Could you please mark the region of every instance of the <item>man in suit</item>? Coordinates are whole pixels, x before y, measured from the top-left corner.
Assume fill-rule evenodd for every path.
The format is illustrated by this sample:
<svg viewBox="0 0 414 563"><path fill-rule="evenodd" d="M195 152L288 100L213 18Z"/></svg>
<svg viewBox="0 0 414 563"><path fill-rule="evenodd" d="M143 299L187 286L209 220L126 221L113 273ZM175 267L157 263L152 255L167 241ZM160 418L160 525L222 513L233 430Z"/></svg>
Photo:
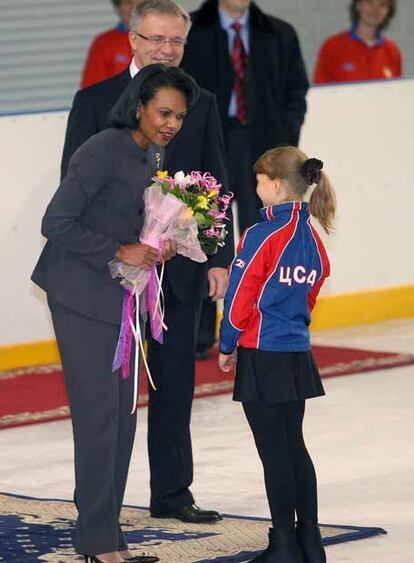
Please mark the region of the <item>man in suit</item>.
<svg viewBox="0 0 414 563"><path fill-rule="evenodd" d="M203 87L216 94L224 133L230 184L237 203L239 229L240 233L259 220L258 209L262 206L256 195L253 164L264 151L277 146L298 144L300 129L304 119L306 108L305 96L309 86L296 32L290 24L262 12L252 0L206 0L198 10L191 14L193 23L181 66ZM204 300L196 352L200 358L208 356L208 350L215 340L216 304L208 299Z"/></svg>
<svg viewBox="0 0 414 563"><path fill-rule="evenodd" d="M286 22L262 12L252 0L206 0L198 10L191 14L193 23L181 66L203 87L216 94L226 143L231 188L237 200L240 231L257 221L260 204L255 192L255 181L252 170L253 164L264 151L277 146L298 144L300 129L305 117L308 82L297 36L292 26Z"/></svg>
<svg viewBox="0 0 414 563"><path fill-rule="evenodd" d="M216 511L200 509L194 502L190 487L193 477L193 466L190 429L191 408L194 390L194 359L196 319L200 312L206 267L179 256L166 265L164 288L167 330L163 347L150 338L148 353L149 364L158 390L154 392L150 389L148 417L148 442L151 492L150 509L153 517L176 517L184 521L197 522L217 521L221 516ZM71 156L81 144L93 134L106 128L108 113L131 79L140 69L151 63L160 63L171 66L178 66L182 58L189 28L191 24L189 14L172 0L142 0L136 6L131 18L129 35L133 56L130 66L121 74L77 92L69 116L61 169L64 177ZM179 136L171 142L166 153L164 166L169 172L198 170L208 171L226 186L228 181L222 156L224 152L222 134L215 96L202 89L198 101L188 115ZM216 300L224 296L227 283L227 267L232 260L234 251L232 227L230 222L226 245L208 260L209 295Z"/></svg>

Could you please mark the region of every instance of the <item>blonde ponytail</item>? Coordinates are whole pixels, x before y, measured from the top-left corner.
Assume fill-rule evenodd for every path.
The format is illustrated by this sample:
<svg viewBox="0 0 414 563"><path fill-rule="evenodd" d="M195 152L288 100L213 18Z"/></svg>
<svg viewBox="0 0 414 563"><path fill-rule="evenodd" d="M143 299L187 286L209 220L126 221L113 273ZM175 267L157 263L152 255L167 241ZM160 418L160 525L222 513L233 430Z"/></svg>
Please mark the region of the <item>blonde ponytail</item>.
<svg viewBox="0 0 414 563"><path fill-rule="evenodd" d="M262 155L255 164L254 171L258 174L265 174L271 179L279 178L285 180L290 187L293 197L304 198L311 186L315 185L309 204L309 211L321 224L327 234L331 231L336 209L336 200L334 191L329 180L322 170L323 162L315 158L308 158L306 154L296 147L287 146L269 150Z"/></svg>
<svg viewBox="0 0 414 563"><path fill-rule="evenodd" d="M320 178L310 198L309 209L310 214L318 220L327 234L331 233L333 220L335 216L336 208L336 197L332 186L328 178L325 173L321 171L320 174Z"/></svg>

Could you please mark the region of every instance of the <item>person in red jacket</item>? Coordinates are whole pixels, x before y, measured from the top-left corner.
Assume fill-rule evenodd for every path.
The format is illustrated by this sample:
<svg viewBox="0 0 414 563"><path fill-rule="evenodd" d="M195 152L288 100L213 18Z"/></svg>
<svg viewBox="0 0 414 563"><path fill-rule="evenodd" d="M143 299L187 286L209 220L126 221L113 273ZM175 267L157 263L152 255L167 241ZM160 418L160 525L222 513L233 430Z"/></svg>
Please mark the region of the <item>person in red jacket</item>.
<svg viewBox="0 0 414 563"><path fill-rule="evenodd" d="M382 30L386 28L396 11L396 0L352 0L350 7L350 12L352 23L351 29L330 37L323 43L320 49L313 79L314 83L326 83L388 79L399 78L402 74L402 58L400 50L397 44L382 34Z"/></svg>
<svg viewBox="0 0 414 563"><path fill-rule="evenodd" d="M102 81L115 75L121 72L129 65L131 58L131 49L128 37L129 20L133 9L138 0L111 0L115 10L120 18L118 25L114 28L102 33L95 38L90 46L84 68L82 73L81 86L82 89L95 83Z"/></svg>

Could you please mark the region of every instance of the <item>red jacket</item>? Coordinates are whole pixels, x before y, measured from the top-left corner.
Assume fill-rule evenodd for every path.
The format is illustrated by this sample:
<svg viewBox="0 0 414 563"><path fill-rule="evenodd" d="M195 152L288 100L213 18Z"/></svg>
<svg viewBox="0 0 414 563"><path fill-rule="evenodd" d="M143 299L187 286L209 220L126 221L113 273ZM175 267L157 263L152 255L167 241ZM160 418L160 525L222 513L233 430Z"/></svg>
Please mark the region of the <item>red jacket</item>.
<svg viewBox="0 0 414 563"><path fill-rule="evenodd" d="M401 53L396 43L380 34L374 46L369 46L358 37L354 29L330 37L321 46L313 79L314 83L323 83L376 80L396 78L402 76L402 66Z"/></svg>
<svg viewBox="0 0 414 563"><path fill-rule="evenodd" d="M90 47L85 65L83 70L81 84L82 89L93 84L104 80L122 72L129 64L131 60L131 49L128 38L128 32L121 22L118 27L105 32L97 36L93 41Z"/></svg>

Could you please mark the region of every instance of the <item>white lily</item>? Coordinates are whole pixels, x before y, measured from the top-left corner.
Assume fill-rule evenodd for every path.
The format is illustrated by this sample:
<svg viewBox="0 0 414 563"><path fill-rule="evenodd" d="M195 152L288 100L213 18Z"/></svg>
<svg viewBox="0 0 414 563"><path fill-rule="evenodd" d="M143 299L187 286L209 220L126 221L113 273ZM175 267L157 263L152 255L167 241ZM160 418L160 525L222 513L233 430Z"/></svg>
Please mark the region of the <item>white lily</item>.
<svg viewBox="0 0 414 563"><path fill-rule="evenodd" d="M174 175L174 182L178 184L180 184L185 181L186 176L185 174L182 170L177 172Z"/></svg>

